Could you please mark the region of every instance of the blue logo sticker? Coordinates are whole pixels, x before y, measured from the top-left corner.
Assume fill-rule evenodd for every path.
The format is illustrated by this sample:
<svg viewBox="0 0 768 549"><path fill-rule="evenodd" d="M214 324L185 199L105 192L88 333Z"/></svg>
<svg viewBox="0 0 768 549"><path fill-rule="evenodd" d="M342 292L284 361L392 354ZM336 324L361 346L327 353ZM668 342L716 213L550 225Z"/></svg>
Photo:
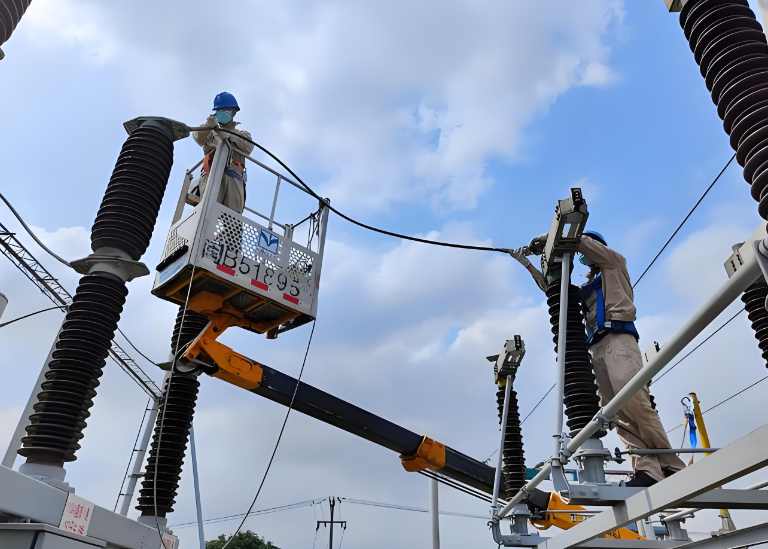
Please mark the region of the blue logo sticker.
<svg viewBox="0 0 768 549"><path fill-rule="evenodd" d="M277 255L279 248L279 236L273 233L266 229L262 228L260 230L258 241L258 246L263 249L273 254Z"/></svg>

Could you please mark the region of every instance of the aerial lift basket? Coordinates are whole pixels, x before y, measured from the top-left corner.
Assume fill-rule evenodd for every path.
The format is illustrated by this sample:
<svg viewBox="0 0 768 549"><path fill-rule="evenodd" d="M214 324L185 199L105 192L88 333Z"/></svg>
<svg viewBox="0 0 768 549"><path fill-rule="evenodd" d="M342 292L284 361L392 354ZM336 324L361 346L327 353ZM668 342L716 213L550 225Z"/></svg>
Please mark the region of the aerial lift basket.
<svg viewBox="0 0 768 549"><path fill-rule="evenodd" d="M232 146L224 134L220 134L204 192L198 197L193 192L201 178L192 175L202 161L187 171L173 220L159 264L152 292L156 296L182 305L186 303L189 309L204 314L223 311L239 316L243 321L240 325L256 333L265 333L270 337L309 322L316 317L318 293L328 217L328 202L318 201L318 208L296 225L279 223L274 219L281 183L291 184L305 192L298 184L254 159L245 157L257 167L277 177L269 216L247 207L242 215L220 203L217 199ZM309 224L305 244L295 240L295 228L305 223ZM263 192L263 188L248 188L250 192ZM185 204L193 204L193 208L185 212ZM245 215L253 214L259 222Z"/></svg>

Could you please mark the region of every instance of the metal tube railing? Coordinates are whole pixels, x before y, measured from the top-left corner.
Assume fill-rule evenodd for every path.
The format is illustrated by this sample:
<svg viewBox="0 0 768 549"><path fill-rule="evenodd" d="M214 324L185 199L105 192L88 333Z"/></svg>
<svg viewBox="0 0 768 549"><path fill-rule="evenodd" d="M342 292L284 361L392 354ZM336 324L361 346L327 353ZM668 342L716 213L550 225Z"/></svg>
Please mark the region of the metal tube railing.
<svg viewBox="0 0 768 549"><path fill-rule="evenodd" d="M668 344L615 395L570 442L566 449L566 455L571 456L587 440L617 414L628 400L647 385L657 373L661 370L737 298L751 284L762 274L756 258L752 254L734 275L720 287L717 291L670 340ZM551 463L547 463L508 503L496 516L497 520L506 516L514 506L525 498L528 492L550 477Z"/></svg>
<svg viewBox="0 0 768 549"><path fill-rule="evenodd" d="M267 216L253 209L246 206L243 211L247 211L271 223L272 224L277 226L284 230L285 230L285 225L273 220L270 220L269 216ZM270 229L272 228L270 224Z"/></svg>

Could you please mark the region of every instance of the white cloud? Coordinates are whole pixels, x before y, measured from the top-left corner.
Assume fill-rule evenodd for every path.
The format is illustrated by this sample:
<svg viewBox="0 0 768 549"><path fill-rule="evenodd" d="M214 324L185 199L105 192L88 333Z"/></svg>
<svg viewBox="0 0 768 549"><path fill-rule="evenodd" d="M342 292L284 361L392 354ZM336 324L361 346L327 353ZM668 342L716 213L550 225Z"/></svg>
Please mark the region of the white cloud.
<svg viewBox="0 0 768 549"><path fill-rule="evenodd" d="M38 1L31 8L21 32L40 47L54 51L63 43L76 55L115 67L138 112L165 112L172 116L202 118L212 95L225 87L237 92L243 107L242 118L253 133L304 171L323 181L323 190L347 207L374 209L422 201L441 209L473 209L482 193L494 183L486 167L495 159L516 160L525 129L560 96L575 86L605 86L615 78L607 39L622 17L622 1L559 2L557 18L534 3L515 2L403 3L326 3L311 7L294 1L260 6L240 5L236 16L213 14L207 6L182 2L111 4L86 0Z"/></svg>

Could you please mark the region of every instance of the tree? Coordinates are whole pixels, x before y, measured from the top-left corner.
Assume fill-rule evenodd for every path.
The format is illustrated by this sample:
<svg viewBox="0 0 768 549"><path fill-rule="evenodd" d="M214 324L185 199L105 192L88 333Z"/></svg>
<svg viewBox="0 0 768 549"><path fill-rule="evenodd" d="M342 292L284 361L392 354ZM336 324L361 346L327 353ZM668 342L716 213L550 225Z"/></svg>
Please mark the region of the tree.
<svg viewBox="0 0 768 549"><path fill-rule="evenodd" d="M250 531L238 533L232 540L226 549L281 549L260 536ZM220 535L217 539L206 542L206 549L222 549L228 540L224 535Z"/></svg>

